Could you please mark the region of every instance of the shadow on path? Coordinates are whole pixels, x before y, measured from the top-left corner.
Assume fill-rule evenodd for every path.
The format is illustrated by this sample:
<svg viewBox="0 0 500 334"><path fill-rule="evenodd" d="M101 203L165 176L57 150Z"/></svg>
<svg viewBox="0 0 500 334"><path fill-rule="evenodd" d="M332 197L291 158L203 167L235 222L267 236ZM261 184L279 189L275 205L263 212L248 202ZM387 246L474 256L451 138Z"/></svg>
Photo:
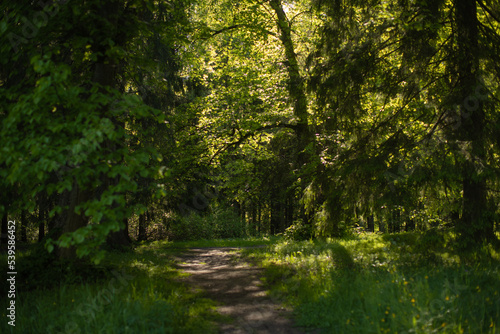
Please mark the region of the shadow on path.
<svg viewBox="0 0 500 334"><path fill-rule="evenodd" d="M251 266L239 259L237 254L230 253L238 248L205 248L203 249L191 249L179 257L178 267L190 275L184 279L186 283L203 290L207 297L216 301L219 305L217 309L220 314L234 319L233 323L220 325L220 333L227 334L246 334L250 333L261 334L267 333L280 334L301 334L300 330L293 326L289 311L274 302L268 297L260 279L263 269Z"/></svg>

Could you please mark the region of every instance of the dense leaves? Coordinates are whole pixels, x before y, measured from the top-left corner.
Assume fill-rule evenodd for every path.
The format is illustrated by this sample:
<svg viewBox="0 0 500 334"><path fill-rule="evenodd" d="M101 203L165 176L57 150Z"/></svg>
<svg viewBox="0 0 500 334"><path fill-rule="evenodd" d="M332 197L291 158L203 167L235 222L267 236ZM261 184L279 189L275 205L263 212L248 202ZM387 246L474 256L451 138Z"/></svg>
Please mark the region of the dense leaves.
<svg viewBox="0 0 500 334"><path fill-rule="evenodd" d="M498 106L499 79L498 47L500 38L499 7L494 1L455 0L331 1L172 1L167 3L150 1L83 1L23 2L2 5L0 61L1 140L1 215L39 217L50 230L49 249L79 245L77 255L89 255L106 240L112 244L127 244L130 235L143 240L149 235L198 238L201 232L192 230L198 223L219 236L286 232L292 238L343 236L364 225L370 230L397 232L406 229L455 226L464 250L497 240L495 229L498 224L499 127ZM216 222L221 211L234 218L234 224Z"/></svg>

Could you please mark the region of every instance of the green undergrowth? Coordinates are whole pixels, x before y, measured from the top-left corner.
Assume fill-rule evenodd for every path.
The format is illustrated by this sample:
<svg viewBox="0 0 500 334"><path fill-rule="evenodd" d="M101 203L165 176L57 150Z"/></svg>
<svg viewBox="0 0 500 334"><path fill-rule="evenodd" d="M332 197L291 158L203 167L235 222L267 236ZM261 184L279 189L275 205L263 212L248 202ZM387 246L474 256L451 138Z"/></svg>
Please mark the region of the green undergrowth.
<svg viewBox="0 0 500 334"><path fill-rule="evenodd" d="M367 234L347 240L304 241L298 242L282 241L263 249L250 249L243 251L247 256L261 263L266 269L265 280L270 289L272 298L293 307L297 325L311 329L320 329L326 333L500 333L500 269L497 252L492 254L498 258L472 257L465 263L442 247L451 236L436 231L424 234L414 233L405 233L389 235Z"/></svg>
<svg viewBox="0 0 500 334"><path fill-rule="evenodd" d="M206 240L184 241L177 241L173 242L163 241L158 241L151 243L168 251L176 252L176 251L185 249L194 248L201 248L224 247L254 247L258 246L271 245L277 242L280 238L273 236L264 236L260 237L234 238L220 239Z"/></svg>
<svg viewBox="0 0 500 334"><path fill-rule="evenodd" d="M176 250L168 243L155 242L136 246L133 251L121 252L110 252L99 266L80 265L69 268L60 263L44 269L40 266L34 266L33 270L39 271L38 275L34 272L30 279L38 279L37 284L28 284L24 282L27 270L17 274L18 286L16 298L16 327L9 326L6 311L8 301L4 298L1 303L3 320L0 326L0 333L54 333L58 334L97 333L216 333L216 323L220 316L216 315L213 302L200 296L178 281L182 274L174 267ZM29 262L29 256L19 254L19 266ZM83 272L78 268L85 267Z"/></svg>

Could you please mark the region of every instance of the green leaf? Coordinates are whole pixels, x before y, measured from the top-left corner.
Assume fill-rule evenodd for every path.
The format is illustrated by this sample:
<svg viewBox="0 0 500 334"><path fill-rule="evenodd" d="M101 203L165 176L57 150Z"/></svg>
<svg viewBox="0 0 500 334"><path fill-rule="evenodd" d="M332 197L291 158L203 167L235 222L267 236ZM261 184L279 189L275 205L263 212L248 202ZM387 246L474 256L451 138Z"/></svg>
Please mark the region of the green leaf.
<svg viewBox="0 0 500 334"><path fill-rule="evenodd" d="M78 244L82 243L85 239L85 237L83 233L81 232L83 231L76 231L75 233L74 231L73 237L76 243Z"/></svg>
<svg viewBox="0 0 500 334"><path fill-rule="evenodd" d="M45 245L46 248L49 253L52 253L53 249L54 251L54 246L52 240L51 239L47 240L47 241Z"/></svg>

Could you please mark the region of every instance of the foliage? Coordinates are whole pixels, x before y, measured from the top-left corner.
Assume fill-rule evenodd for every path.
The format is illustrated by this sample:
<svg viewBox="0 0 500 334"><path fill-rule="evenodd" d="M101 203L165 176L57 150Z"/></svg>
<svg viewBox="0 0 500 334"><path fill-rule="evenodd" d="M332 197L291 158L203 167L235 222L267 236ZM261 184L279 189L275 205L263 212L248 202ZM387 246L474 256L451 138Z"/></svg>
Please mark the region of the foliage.
<svg viewBox="0 0 500 334"><path fill-rule="evenodd" d="M237 214L231 209L218 209L207 215L200 215L194 212L182 217L182 216L170 223L169 230L169 240L176 241L197 240L204 239L208 240L212 239L239 238L245 237L247 233L245 225Z"/></svg>
<svg viewBox="0 0 500 334"><path fill-rule="evenodd" d="M321 207L329 213L330 227L350 219L354 213L381 215L380 208L387 206L402 206L409 211L424 207L429 212L438 211L441 218L458 227L464 237L463 242L477 245L476 240L484 238L494 239L491 218L484 218L498 209L486 206L486 197L496 198L495 192L485 193L486 183L496 184L498 165L490 158L498 148L490 142L496 129L487 119L497 119L491 105L499 103L496 94L499 81L490 77L490 64L498 59L486 39L491 38L496 40L500 37L498 22L489 18L493 4L478 6L475 1L417 1L396 1L338 2L317 1L317 8L324 16L320 41L308 60L312 68L309 89L317 95L318 107L315 111L318 125L318 151L325 169L314 178L310 188L316 193L317 202L309 206L313 210ZM478 38L465 46L461 42L474 35L475 30ZM468 164L472 155L476 164L481 160L481 168ZM459 15L459 7L469 4L469 10ZM460 15L468 15L470 20L458 29L463 22ZM463 181L472 186L463 188ZM468 195L474 189L476 195Z"/></svg>
<svg viewBox="0 0 500 334"><path fill-rule="evenodd" d="M300 241L307 240L311 238L312 238L312 229L310 225L306 225L303 221L297 221L286 229L283 235L285 239L285 240L294 241Z"/></svg>
<svg viewBox="0 0 500 334"><path fill-rule="evenodd" d="M163 133L166 127L165 114L168 104L155 104L141 84L151 84L161 76L168 78L170 84L155 88L168 90L161 98L170 98L180 90L174 79L179 71L175 66L174 55L159 57L160 61L170 64L160 67L161 73L151 69L150 54L134 54L141 37L151 41L156 33L156 47L168 52L179 39L164 39L165 26L158 30L157 23L165 24L165 15L170 17L166 28L174 29L182 19L183 2L179 2L169 10L150 1L131 6L110 0L106 1L80 1L62 4L45 5L38 9L25 2L2 6L2 12L9 13L2 20L2 29L9 33L2 35L2 57L3 69L0 75L2 110L2 126L0 130L3 145L0 161L3 187L18 188L18 196L2 200L1 215L20 209L35 211L35 203L32 199L47 196L54 198L49 209L53 224L66 234L54 243L63 248L78 244L77 254L81 257L95 253L96 247L104 242L108 234L122 230L124 221L132 215L143 211L148 198L165 196L165 189L152 183L168 177L163 164L163 150L150 141L155 129ZM36 29L37 38L28 42L25 38L17 44L7 42L7 36L22 36L31 22L26 18L47 16L52 17ZM84 222L75 227L77 219L72 216L80 216ZM149 69L150 73L146 80L141 74ZM53 243L48 242L49 249L53 249ZM155 21L153 12L159 14ZM164 74L168 66L169 75Z"/></svg>
<svg viewBox="0 0 500 334"><path fill-rule="evenodd" d="M422 240L421 254L428 257L426 243L438 242L451 250L459 244L464 251L497 244L499 159L499 40L498 4L492 1L456 0L323 1L319 0L283 1L174 0L167 3L152 1L83 0L33 3L27 0L1 4L0 39L0 140L0 216L27 217L50 229L46 249L100 259L103 242L117 243L118 237L128 246L127 223L139 216L142 240L146 226L160 217L171 240L236 237L267 233L283 233L290 240L349 236L354 227L373 220L393 233L403 226L423 230L437 226L455 227L454 244L435 238L433 229Z"/></svg>
<svg viewBox="0 0 500 334"><path fill-rule="evenodd" d="M500 158L500 61L500 5L493 0L241 1L220 0L124 1L115 0L17 1L0 4L0 218L21 220L21 239L37 238L42 242L19 257L19 315L21 332L213 332L211 304L174 281L178 274L173 268L175 248L206 245L270 244L274 239L234 239L251 236L283 233L285 240L265 249L248 250L263 261L274 296L294 306L299 324L332 332L494 332L499 330L498 245ZM128 227L137 228L139 242L147 238L147 227L153 224L167 241L139 244L134 252L104 254L105 250L131 245ZM106 285L117 265L128 269L134 277L127 283L127 273L114 278L126 283L118 291ZM369 223L391 234L363 235L362 226ZM99 305L82 313L82 307L97 300ZM105 260L102 266L91 266L87 259ZM400 233L403 227L419 233Z"/></svg>
<svg viewBox="0 0 500 334"><path fill-rule="evenodd" d="M275 243L280 238L276 236L262 236L258 237L254 236L254 237L237 238L221 239L217 239L205 240L207 239L188 241L179 241L173 242L169 241L165 242L165 241L160 242L165 249L175 251L179 249L200 248L225 247L261 247Z"/></svg>

